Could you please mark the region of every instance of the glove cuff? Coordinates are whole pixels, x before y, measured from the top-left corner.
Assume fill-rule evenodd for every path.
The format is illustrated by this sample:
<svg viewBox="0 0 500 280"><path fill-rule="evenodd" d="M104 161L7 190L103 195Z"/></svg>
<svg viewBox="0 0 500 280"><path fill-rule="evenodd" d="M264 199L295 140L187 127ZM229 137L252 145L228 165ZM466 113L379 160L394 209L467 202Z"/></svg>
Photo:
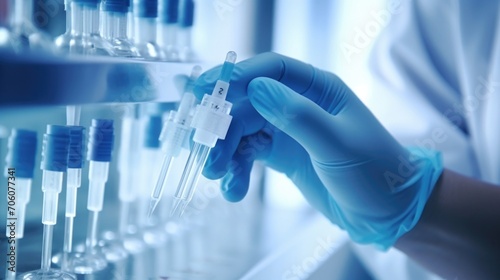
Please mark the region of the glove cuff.
<svg viewBox="0 0 500 280"><path fill-rule="evenodd" d="M419 163L419 172L416 173L413 179L415 183L410 187L416 189L416 194L413 200L405 211L402 211L400 216L393 219L392 222L387 224L388 228L387 235L384 235L376 240L375 243L376 247L384 251L391 247L400 237L414 228L420 219L424 210L426 204L443 170L442 156L440 152L419 147L408 147L407 149L415 161Z"/></svg>
<svg viewBox="0 0 500 280"><path fill-rule="evenodd" d="M353 241L362 244L373 244L379 249L384 251L391 247L401 236L413 229L418 222L423 212L428 199L432 192L443 170L441 153L417 147L409 147L410 160L416 168L411 177L406 179L405 183L392 190L390 195L392 198L385 202L398 204L404 201L400 210L379 219L373 219L368 223L362 221L366 219L366 215L355 217L355 226L353 226L352 217L347 217L340 208L335 207L339 226L347 231Z"/></svg>

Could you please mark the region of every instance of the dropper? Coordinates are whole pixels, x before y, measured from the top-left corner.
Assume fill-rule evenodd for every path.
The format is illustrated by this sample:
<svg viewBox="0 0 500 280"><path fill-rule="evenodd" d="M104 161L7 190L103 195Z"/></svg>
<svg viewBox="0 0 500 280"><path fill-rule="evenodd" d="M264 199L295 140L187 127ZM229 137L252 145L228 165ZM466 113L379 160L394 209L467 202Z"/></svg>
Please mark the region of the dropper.
<svg viewBox="0 0 500 280"><path fill-rule="evenodd" d="M173 206L170 215L180 217L193 197L199 177L208 157L210 151L215 145L218 139L225 139L232 118L229 114L233 104L225 100L229 86L229 82L232 74L237 56L235 52L229 51L227 55L221 71L220 77L215 86L211 95L205 94L201 102L197 107L190 126L196 129L193 138L194 144L192 148L179 183L175 193Z"/></svg>
<svg viewBox="0 0 500 280"><path fill-rule="evenodd" d="M151 198L148 213L149 218L160 201L166 183L165 181L173 159L179 156L182 148L189 148L188 141L192 130L190 126L191 118L190 113L192 108L196 101L196 99L193 93L193 86L195 81L199 76L202 70L200 66L193 67L191 75L184 88L184 94L182 98L177 112L173 110L170 112L168 120L164 124L159 138L162 143L162 150L164 154L164 157L160 173L156 184L151 194Z"/></svg>
<svg viewBox="0 0 500 280"><path fill-rule="evenodd" d="M24 237L25 213L26 206L30 199L31 187L35 161L37 138L36 132L28 130L17 129L13 129L8 141L8 146L9 150L6 159L5 173L7 178L7 202L8 208L6 222L6 236L9 240L9 249L7 253L6 279L10 280L16 278L16 263L15 259L19 240Z"/></svg>

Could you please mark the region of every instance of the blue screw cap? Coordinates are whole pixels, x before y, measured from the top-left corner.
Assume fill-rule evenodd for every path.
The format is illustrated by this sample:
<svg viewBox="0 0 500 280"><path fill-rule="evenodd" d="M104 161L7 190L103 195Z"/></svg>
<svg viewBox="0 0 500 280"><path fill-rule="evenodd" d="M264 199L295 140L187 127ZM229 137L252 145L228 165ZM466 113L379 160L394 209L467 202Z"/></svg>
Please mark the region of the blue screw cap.
<svg viewBox="0 0 500 280"><path fill-rule="evenodd" d="M173 24L177 23L178 19L179 5L179 0L160 0L159 9L158 14L160 22L168 24Z"/></svg>
<svg viewBox="0 0 500 280"><path fill-rule="evenodd" d="M193 1L194 0L183 0L181 3L180 7L179 20L179 25L182 27L191 27L193 26L195 5Z"/></svg>
<svg viewBox="0 0 500 280"><path fill-rule="evenodd" d="M158 15L158 0L135 0L134 3L133 11L135 16L137 17L148 18L156 18Z"/></svg>
<svg viewBox="0 0 500 280"><path fill-rule="evenodd" d="M74 2L87 5L92 6L98 7L96 6L102 1L100 0L73 0L73 2Z"/></svg>
<svg viewBox="0 0 500 280"><path fill-rule="evenodd" d="M87 159L89 160L103 162L110 162L114 141L114 127L113 120L103 119L93 119L92 124L89 131L89 137Z"/></svg>
<svg viewBox="0 0 500 280"><path fill-rule="evenodd" d="M45 170L63 172L67 170L68 153L69 145L69 137L70 131L69 127L65 126L55 125L47 125L47 130L43 137L42 154L41 169Z"/></svg>
<svg viewBox="0 0 500 280"><path fill-rule="evenodd" d="M162 117L158 115L154 115L148 117L145 127L145 130L144 147L151 148L158 148L160 147L160 143L159 138L162 128Z"/></svg>
<svg viewBox="0 0 500 280"><path fill-rule="evenodd" d="M35 131L26 130L20 129L13 129L11 134L8 140L8 151L6 161L5 174L7 174L9 168L15 168L16 177L25 178L32 178L34 173L35 160L36 154L37 139L37 135Z"/></svg>
<svg viewBox="0 0 500 280"><path fill-rule="evenodd" d="M103 0L101 4L101 9L104 11L122 13L127 13L130 6L130 0Z"/></svg>
<svg viewBox="0 0 500 280"><path fill-rule="evenodd" d="M84 134L85 128L81 126L71 126L70 129L70 136L69 134L70 139L68 157L68 168L82 168L84 160L83 159L83 150Z"/></svg>

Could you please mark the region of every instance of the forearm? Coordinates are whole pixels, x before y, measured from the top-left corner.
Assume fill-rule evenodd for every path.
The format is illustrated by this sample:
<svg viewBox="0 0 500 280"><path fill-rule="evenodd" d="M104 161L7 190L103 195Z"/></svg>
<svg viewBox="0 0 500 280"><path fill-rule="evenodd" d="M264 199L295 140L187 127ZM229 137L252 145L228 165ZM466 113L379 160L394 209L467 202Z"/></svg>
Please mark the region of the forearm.
<svg viewBox="0 0 500 280"><path fill-rule="evenodd" d="M396 243L396 247L421 264L446 279L500 279L500 187L468 178L445 169L428 201L422 217L416 227L405 235Z"/></svg>

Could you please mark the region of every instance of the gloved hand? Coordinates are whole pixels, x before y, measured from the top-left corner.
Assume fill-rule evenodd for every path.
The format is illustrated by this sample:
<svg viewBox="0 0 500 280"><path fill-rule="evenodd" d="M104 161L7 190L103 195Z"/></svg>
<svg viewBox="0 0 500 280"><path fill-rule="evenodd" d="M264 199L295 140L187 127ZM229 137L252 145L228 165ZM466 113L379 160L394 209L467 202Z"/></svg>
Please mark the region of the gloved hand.
<svg viewBox="0 0 500 280"><path fill-rule="evenodd" d="M284 173L292 180L310 203L333 222L347 231L352 239L359 243L373 243L384 249L394 244L399 237L413 228L420 217L426 202L442 171L440 155L434 152L415 149L405 149L393 138L349 88L335 75L315 68L299 61L273 53L266 53L239 63L235 66L227 99L233 103L233 120L225 140L219 140L210 155L203 173L207 178L216 179L223 177L222 192L228 201L240 201L248 191L249 175L253 161L259 159L272 168ZM220 66L203 74L196 82L195 93L199 98L211 91L220 73Z"/></svg>

